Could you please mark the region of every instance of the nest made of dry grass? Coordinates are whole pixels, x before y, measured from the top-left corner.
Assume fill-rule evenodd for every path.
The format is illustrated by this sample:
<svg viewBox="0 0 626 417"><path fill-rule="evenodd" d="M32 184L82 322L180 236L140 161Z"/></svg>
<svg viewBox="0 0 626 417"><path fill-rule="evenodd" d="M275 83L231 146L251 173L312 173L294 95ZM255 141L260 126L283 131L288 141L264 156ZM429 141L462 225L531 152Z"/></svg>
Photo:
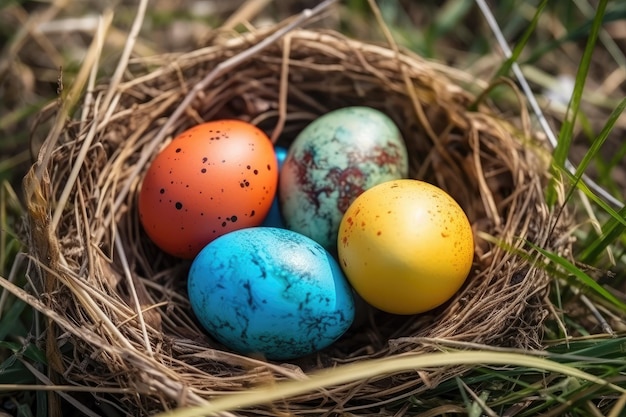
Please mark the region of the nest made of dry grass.
<svg viewBox="0 0 626 417"><path fill-rule="evenodd" d="M303 378L303 373L372 358L435 350L438 343L461 342L520 348L540 348L542 323L548 313L548 274L535 263L525 240L562 254L568 251L567 243L550 239L553 221L542 196L547 172L541 156L542 146L525 127L521 114L499 114L461 87L473 80L466 74L391 48L362 43L333 32L296 30L210 83L173 123L165 142L154 141L159 131L189 91L216 66L266 38L272 31L263 31L217 42L212 46L182 54L131 61L122 82L116 86L110 107L100 107L104 96L112 92L107 82L89 92L82 106L83 118L67 122L58 140L43 145L52 158L34 168L26 179L32 257L37 260L40 280L35 282L33 303L48 314L47 352L50 366L62 382L93 387L95 396L123 407L132 415L148 414L174 406L194 404L273 381ZM429 313L405 317L371 311L341 339L323 352L288 363L272 363L231 353L205 335L194 320L185 293L187 263L161 253L143 234L136 211L136 194L149 161L176 133L205 120L236 117L256 123L284 146L311 120L333 109L356 104L374 107L389 115L401 129L411 156L410 176L428 181L448 191L467 212L477 238L473 269L464 287L449 303ZM241 410L245 415L276 415L281 412L326 414L356 410L363 415L385 415L384 404L415 394L464 371L461 367L386 375L286 399L282 403Z"/></svg>

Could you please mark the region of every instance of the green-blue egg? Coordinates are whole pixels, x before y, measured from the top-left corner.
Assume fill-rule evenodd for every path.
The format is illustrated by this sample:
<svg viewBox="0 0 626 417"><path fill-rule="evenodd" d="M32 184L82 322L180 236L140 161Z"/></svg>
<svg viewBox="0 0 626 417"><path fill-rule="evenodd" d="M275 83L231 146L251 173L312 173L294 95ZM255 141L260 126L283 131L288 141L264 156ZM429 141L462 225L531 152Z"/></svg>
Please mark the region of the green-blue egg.
<svg viewBox="0 0 626 417"><path fill-rule="evenodd" d="M408 153L400 131L391 118L380 111L368 107L356 106L338 109L319 117L302 130L290 147L279 178L279 194L281 211L287 228L306 235L319 243L328 250L335 253L338 230L343 214L356 197L369 188L386 181L408 177Z"/></svg>
<svg viewBox="0 0 626 417"><path fill-rule="evenodd" d="M188 277L188 295L193 310L198 320L211 336L231 349L243 354L262 355L268 359L282 360L305 356L328 346L342 336L354 321L354 304L351 288L337 263L325 249L311 239L290 230L267 227L255 227L235 231L219 237L202 249L193 262Z"/></svg>

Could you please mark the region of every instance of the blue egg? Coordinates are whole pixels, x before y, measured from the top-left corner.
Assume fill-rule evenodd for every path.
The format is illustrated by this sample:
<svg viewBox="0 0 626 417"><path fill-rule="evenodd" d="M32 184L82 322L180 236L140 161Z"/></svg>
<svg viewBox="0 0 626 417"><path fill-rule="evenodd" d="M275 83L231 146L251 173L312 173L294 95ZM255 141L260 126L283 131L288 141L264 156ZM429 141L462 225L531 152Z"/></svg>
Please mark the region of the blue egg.
<svg viewBox="0 0 626 417"><path fill-rule="evenodd" d="M355 310L351 288L337 263L325 249L309 238L287 229L256 227L230 232L209 243L194 259L189 273L188 290L191 306L197 318L210 335L228 347L242 354L263 354L267 359L282 360L305 356L328 346L341 337L353 322Z"/></svg>
<svg viewBox="0 0 626 417"><path fill-rule="evenodd" d="M271 208L261 226L270 227L286 228L282 214L281 215L279 200L277 192L274 198ZM286 148L280 147L275 147L274 149L278 163L279 172L282 167L288 152Z"/></svg>

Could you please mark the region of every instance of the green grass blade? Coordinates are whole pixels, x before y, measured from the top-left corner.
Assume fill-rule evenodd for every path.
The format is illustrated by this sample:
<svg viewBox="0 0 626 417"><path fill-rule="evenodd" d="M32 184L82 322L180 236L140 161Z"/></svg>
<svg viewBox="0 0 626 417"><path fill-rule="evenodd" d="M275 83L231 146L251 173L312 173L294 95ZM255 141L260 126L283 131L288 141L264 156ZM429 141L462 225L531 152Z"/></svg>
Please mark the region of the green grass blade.
<svg viewBox="0 0 626 417"><path fill-rule="evenodd" d="M540 4L538 5L532 20L513 49L512 54L508 59L503 62L493 78L496 79L509 73L513 64L519 61L519 57L526 46L535 33L539 19L549 0L542 0Z"/></svg>
<svg viewBox="0 0 626 417"><path fill-rule="evenodd" d="M592 57L602 24L608 0L600 0L597 9L589 34L588 40L585 47L576 76L574 89L558 136L559 140L553 154L554 165L566 169L566 163L573 138L574 128L579 111L584 87L592 59ZM557 176L551 183L547 191L547 201L550 206L554 206L557 199ZM554 174L558 174L558 170L553 170Z"/></svg>
<svg viewBox="0 0 626 417"><path fill-rule="evenodd" d="M626 228L626 210L617 211L604 209L611 215L611 219L604 225L602 237L597 238L594 236L591 242L587 242L582 252L579 256L579 260L584 263L593 264L604 250L621 236L621 234ZM584 173L591 162L598 154L601 148L605 143L618 120L626 108L626 98L619 102L618 106L613 110L603 128L591 145L573 175L566 173L565 175L571 179L575 186L569 189L566 199L568 201L576 188L581 189L581 179ZM593 201L600 201L599 197L595 197Z"/></svg>
<svg viewBox="0 0 626 417"><path fill-rule="evenodd" d="M539 45L533 49L527 59L522 62L523 64L527 65L535 63L542 57L566 43L583 40L587 38L593 24L593 20L588 20L578 27L567 31L564 35L554 40L548 42L542 45ZM620 3L614 2L614 4L618 4L620 8L615 8L605 13L602 19L602 24L623 20L626 18L626 3Z"/></svg>
<svg viewBox="0 0 626 417"><path fill-rule="evenodd" d="M588 275L577 267L572 263L556 254L539 247L531 242L527 241L528 244L556 265L560 266L568 273L574 276L579 282L599 295L619 309L624 312L626 312L626 304L621 301L600 285Z"/></svg>
<svg viewBox="0 0 626 417"><path fill-rule="evenodd" d="M577 188L583 192L587 197L599 206L614 219L626 227L626 219L618 212L603 200L590 190L588 186L582 180L577 183ZM564 168L558 168L566 177L573 182L575 182L575 178L573 174L572 174Z"/></svg>
<svg viewBox="0 0 626 417"><path fill-rule="evenodd" d="M622 360L626 351L626 337L619 337L617 338L603 339L581 340L568 341L567 343L561 343L550 346L547 349L550 358L557 361L572 359L573 355L576 360L582 356L595 360L618 359L626 366L626 363Z"/></svg>
<svg viewBox="0 0 626 417"><path fill-rule="evenodd" d="M574 174L575 185L579 182L583 174L586 170L589 164L596 156L608 138L616 123L626 108L626 97L619 102L617 107L612 112L600 133L598 135L594 140L589 149L585 154Z"/></svg>
<svg viewBox="0 0 626 417"><path fill-rule="evenodd" d="M583 245L583 249L578 255L578 259L583 263L594 265L597 260L607 247L617 241L623 234L626 229L626 207L617 212L619 218L612 217L602 226L602 235L598 237L599 236L592 235L587 243Z"/></svg>

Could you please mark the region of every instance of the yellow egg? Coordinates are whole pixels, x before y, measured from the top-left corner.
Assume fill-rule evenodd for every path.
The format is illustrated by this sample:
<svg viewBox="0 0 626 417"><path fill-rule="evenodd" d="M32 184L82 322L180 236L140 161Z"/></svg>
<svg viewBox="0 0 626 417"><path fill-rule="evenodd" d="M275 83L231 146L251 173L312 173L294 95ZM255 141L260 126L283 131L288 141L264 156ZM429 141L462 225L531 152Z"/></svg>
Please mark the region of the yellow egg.
<svg viewBox="0 0 626 417"><path fill-rule="evenodd" d="M365 191L353 202L343 216L338 235L338 255L340 263L348 279L358 294L370 304L379 309L393 314L415 314L430 310L446 302L460 289L468 275L472 264L474 249L472 229L465 213L452 197L436 186L418 180L403 179L385 182Z"/></svg>

